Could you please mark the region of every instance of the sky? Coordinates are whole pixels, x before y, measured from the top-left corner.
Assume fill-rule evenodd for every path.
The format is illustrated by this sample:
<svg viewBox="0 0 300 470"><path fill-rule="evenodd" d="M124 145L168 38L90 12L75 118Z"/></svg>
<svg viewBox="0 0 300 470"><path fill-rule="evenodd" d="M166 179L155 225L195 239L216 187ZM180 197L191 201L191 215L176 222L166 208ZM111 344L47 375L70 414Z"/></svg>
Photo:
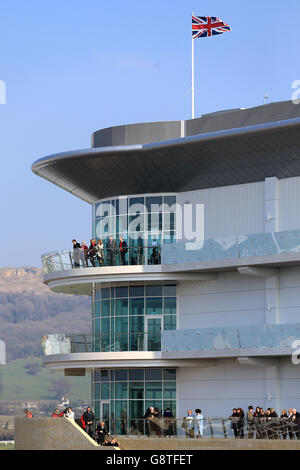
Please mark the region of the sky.
<svg viewBox="0 0 300 470"><path fill-rule="evenodd" d="M201 16L217 16L230 25L233 31L211 38L195 39L195 117L218 110L262 105L265 93L269 95L269 102L291 100L293 80L300 80L300 66L299 55L300 33L298 22L300 15L300 0L252 0L247 2L238 0L152 0L148 2L141 0L114 1L88 0L84 2L76 0L1 0L0 29L0 79L6 86L5 104L0 104L0 244L0 266L41 266L40 255L46 252L71 248L73 238L90 240L91 234L91 206L31 172L31 166L34 161L50 154L91 147L91 133L98 129L130 123L191 119L191 13Z"/></svg>

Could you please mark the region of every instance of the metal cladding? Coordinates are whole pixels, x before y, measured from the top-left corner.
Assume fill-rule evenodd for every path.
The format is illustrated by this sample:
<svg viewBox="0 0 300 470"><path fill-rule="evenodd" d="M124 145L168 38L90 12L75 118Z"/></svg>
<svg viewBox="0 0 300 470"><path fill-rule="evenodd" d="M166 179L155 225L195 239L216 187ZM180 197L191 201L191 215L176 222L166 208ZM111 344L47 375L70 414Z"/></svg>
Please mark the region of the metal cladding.
<svg viewBox="0 0 300 470"><path fill-rule="evenodd" d="M178 192L261 181L268 177L286 178L300 175L300 106L288 101L273 103L249 109L238 109L209 114L193 120L134 124L109 128L97 131L92 136L93 148L55 154L36 161L32 166L33 172L90 203L103 198L131 194L165 192Z"/></svg>

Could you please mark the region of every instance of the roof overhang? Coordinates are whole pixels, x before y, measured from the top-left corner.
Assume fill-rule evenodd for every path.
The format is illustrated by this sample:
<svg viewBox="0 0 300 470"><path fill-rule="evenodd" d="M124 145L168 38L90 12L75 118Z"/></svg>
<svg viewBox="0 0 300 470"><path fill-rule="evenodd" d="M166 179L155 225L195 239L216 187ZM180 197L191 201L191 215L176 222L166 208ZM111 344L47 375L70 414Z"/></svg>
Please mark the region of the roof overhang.
<svg viewBox="0 0 300 470"><path fill-rule="evenodd" d="M86 201L92 203L103 198L123 195L165 192L181 192L221 186L233 185L261 181L268 177L288 178L300 175L300 117L211 132L146 144L98 147L61 153L48 156L38 160L32 166L33 172Z"/></svg>

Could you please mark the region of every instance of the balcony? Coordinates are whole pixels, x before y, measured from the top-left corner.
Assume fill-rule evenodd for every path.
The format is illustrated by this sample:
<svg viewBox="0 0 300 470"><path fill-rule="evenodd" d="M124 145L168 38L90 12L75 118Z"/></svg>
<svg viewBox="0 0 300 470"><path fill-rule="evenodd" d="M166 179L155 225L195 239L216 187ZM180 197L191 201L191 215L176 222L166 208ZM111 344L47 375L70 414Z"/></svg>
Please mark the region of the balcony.
<svg viewBox="0 0 300 470"><path fill-rule="evenodd" d="M299 345L293 343L300 340L300 323L294 324L280 324L260 325L240 327L206 328L198 329L178 330L162 331L161 348L163 357L201 358L249 356L287 356L292 354Z"/></svg>
<svg viewBox="0 0 300 470"><path fill-rule="evenodd" d="M234 267L247 264L283 264L287 262L295 262L300 263L300 230L290 230L270 233L262 233L229 237L218 239L205 239L201 249L186 249L186 242L179 242L162 245L161 251L163 271L175 270L193 269L214 269L226 267Z"/></svg>
<svg viewBox="0 0 300 470"><path fill-rule="evenodd" d="M60 354L85 353L98 352L117 352L140 351L161 351L161 332L138 333L128 333L102 334L96 335L88 334L76 335L54 334L43 337L42 344L43 351L45 355Z"/></svg>
<svg viewBox="0 0 300 470"><path fill-rule="evenodd" d="M122 252L118 249L113 253L109 252L105 247L103 251L103 258L102 262L96 258L92 260L87 258L84 253L84 252L79 249L75 250L66 250L53 252L42 255L42 263L44 274L60 271L78 270L80 269L96 267L128 266L155 265L160 265L161 263L160 246L143 246L139 247L128 247L126 253Z"/></svg>

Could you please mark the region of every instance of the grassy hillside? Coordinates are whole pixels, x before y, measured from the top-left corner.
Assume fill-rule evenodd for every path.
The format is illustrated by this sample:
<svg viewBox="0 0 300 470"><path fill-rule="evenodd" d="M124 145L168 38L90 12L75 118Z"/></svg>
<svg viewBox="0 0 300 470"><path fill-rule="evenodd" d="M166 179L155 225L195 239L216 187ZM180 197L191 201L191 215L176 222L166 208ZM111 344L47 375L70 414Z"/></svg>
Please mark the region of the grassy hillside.
<svg viewBox="0 0 300 470"><path fill-rule="evenodd" d="M62 378L71 385L70 389L67 395L71 403L80 401L89 402L91 397L90 388L90 376L80 377L64 377L63 373L59 372L54 372L43 366L40 358L33 357L29 358L15 360L7 364L0 365L0 370L2 386L2 393L0 393L0 402L46 401L51 401L56 399L54 391L48 391L51 387L52 381L58 378ZM35 375L28 373L29 370L26 366L37 363L42 366Z"/></svg>
<svg viewBox="0 0 300 470"><path fill-rule="evenodd" d="M42 356L41 339L44 335L56 333L90 333L91 327L91 303L89 297L53 293L42 283L42 269L31 267L15 268L0 268L0 339L6 343L6 362L16 359L21 358Z"/></svg>

